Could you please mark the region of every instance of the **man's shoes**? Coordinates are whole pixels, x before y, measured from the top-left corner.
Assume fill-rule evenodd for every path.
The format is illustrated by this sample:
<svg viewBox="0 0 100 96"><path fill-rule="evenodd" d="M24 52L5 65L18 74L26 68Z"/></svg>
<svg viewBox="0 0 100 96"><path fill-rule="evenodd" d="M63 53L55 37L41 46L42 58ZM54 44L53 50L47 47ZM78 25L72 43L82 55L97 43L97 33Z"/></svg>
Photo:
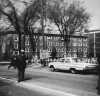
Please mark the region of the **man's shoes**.
<svg viewBox="0 0 100 96"><path fill-rule="evenodd" d="M18 82L21 82L21 80L18 80Z"/></svg>
<svg viewBox="0 0 100 96"><path fill-rule="evenodd" d="M25 80L23 78L22 80L18 80L18 82L21 82Z"/></svg>

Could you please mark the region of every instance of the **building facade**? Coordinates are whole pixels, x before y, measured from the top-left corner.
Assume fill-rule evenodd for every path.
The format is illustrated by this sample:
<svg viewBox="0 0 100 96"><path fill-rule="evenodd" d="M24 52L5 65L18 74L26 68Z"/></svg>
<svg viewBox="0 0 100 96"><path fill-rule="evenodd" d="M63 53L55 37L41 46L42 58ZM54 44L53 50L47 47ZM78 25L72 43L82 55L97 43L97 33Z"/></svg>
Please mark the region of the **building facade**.
<svg viewBox="0 0 100 96"><path fill-rule="evenodd" d="M43 47L44 45L42 44L45 44L45 50L47 50L49 54L50 55L52 51L52 48L55 47L57 52L57 57L64 57L66 54L66 49L64 40L62 35L56 34L44 34L44 40L43 42L43 38L42 34L34 34L34 38L38 38L36 42L36 54L39 53L40 55L40 51L43 50L44 50ZM88 45L87 41L88 43L88 38L85 36L70 36L70 40L69 47L70 51L69 49L69 54L67 55L74 57L87 57L88 49ZM29 55L31 54L32 56L32 50L30 46L31 46L29 39L29 37L27 34L25 37L25 52L28 56ZM18 50L18 37L19 36L15 35L14 40L15 42L14 47L14 51L17 52Z"/></svg>
<svg viewBox="0 0 100 96"><path fill-rule="evenodd" d="M88 35L88 46L89 46L88 50L89 54L88 52L89 56L96 57L99 55L100 55L100 30L92 30L87 33L85 34Z"/></svg>

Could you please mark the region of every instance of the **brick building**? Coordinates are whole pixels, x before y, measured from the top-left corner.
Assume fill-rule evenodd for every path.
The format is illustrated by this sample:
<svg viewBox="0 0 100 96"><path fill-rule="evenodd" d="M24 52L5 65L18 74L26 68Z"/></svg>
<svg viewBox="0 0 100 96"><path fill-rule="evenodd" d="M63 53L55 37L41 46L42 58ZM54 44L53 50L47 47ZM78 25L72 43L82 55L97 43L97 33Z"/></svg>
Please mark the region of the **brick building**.
<svg viewBox="0 0 100 96"><path fill-rule="evenodd" d="M70 48L69 52L69 56L78 57L87 57L88 45L88 38L86 36L82 36L78 35L80 36L70 36L70 39L69 50ZM44 36L45 44L45 48L49 53L50 54L52 50L52 47L55 47L57 52L57 57L64 57L65 53L66 53L66 49L64 45L64 41L63 36L62 36L58 34L46 34L45 32ZM43 38L42 34L34 34L34 38L37 38L35 37L39 36L38 42L36 44L36 52L39 53L41 49L42 51L43 49L43 40L42 36ZM32 51L30 46L29 37L30 36L26 35L25 40L25 51L27 55L31 55L30 54L32 55ZM18 49L17 51L18 47L18 37L16 34L14 37L15 44L14 45L14 49L17 53Z"/></svg>
<svg viewBox="0 0 100 96"><path fill-rule="evenodd" d="M88 43L89 47L88 50L89 54L88 52L89 56L96 57L98 55L100 55L100 30L92 30L90 31L85 35L88 35Z"/></svg>

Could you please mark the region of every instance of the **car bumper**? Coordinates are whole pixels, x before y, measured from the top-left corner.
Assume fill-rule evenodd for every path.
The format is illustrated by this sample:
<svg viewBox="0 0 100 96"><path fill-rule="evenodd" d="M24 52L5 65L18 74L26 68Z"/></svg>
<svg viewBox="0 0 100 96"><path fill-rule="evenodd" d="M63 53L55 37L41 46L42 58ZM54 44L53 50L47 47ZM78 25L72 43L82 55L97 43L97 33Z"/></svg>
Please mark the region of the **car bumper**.
<svg viewBox="0 0 100 96"><path fill-rule="evenodd" d="M84 67L83 72L96 72L98 70L95 68L87 67L89 68L85 68Z"/></svg>

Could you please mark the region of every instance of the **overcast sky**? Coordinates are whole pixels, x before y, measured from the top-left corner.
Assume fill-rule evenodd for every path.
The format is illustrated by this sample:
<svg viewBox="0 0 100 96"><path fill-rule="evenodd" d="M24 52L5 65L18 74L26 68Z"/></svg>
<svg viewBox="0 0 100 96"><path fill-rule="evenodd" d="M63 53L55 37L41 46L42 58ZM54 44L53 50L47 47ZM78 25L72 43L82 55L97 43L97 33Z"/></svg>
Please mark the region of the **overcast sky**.
<svg viewBox="0 0 100 96"><path fill-rule="evenodd" d="M90 29L100 29L100 0L81 0L84 1L84 4L87 9L87 10L91 15L91 20Z"/></svg>

